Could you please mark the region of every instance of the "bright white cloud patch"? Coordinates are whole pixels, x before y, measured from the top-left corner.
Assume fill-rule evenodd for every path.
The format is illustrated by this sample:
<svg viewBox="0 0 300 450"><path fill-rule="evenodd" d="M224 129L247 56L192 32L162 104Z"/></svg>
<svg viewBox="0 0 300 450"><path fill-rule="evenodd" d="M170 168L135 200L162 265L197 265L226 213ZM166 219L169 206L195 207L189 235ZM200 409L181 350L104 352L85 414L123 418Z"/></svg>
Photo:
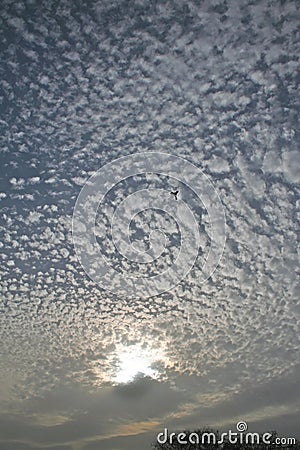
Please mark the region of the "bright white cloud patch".
<svg viewBox="0 0 300 450"><path fill-rule="evenodd" d="M156 378L158 376L158 372L154 370L151 366L156 362L155 355L150 353L152 352L144 349L140 346L137 345L125 347L117 352L117 366L115 376L111 379L116 383L128 383L133 381L139 376L147 376L152 378Z"/></svg>

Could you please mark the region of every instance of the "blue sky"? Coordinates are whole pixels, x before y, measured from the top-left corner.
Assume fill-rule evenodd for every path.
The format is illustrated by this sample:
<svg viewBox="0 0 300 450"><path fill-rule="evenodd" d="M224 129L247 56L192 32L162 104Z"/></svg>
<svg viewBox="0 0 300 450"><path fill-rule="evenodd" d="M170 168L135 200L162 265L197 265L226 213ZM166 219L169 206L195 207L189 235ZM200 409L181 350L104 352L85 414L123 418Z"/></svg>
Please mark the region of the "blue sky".
<svg viewBox="0 0 300 450"><path fill-rule="evenodd" d="M299 165L299 5L296 0L278 1L143 1L19 1L3 0L0 7L1 59L1 90L0 149L1 265L0 334L2 344L0 366L0 449L109 450L138 450L149 447L158 432L167 426L170 430L208 426L226 430L245 419L251 431L277 430L279 434L300 437L299 360ZM125 295L113 277L108 279L112 292L95 282L85 271L76 255L72 235L73 210L81 190L93 173L122 157L128 157L128 165L118 164L110 174L111 191L107 191L96 217L96 237L102 252L122 278L160 273L172 268L182 243L176 218L187 219L186 204L199 226L200 245L195 264L183 280L157 295ZM160 241L164 232L166 249L156 261L139 264L121 255L112 238L111 224L116 208L129 203L137 214L115 232L115 240L129 227L136 251L149 250L149 235ZM195 194L200 179L191 177L187 183L185 170L167 173L162 164L150 173L122 177L140 152L149 163L151 152L161 152L190 162L207 178L207 190L202 182L202 199ZM216 254L223 245L221 208L226 217L226 240L221 260L207 281L203 283L203 262L211 247ZM178 202L168 192L179 188ZM185 257L189 261L193 252L190 244Z"/></svg>

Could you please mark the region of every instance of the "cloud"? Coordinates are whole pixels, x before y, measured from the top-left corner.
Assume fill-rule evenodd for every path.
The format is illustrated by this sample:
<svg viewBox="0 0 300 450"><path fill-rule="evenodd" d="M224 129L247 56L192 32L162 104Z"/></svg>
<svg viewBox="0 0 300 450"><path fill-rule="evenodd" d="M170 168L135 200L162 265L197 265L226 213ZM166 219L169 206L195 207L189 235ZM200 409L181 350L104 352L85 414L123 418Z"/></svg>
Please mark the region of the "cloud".
<svg viewBox="0 0 300 450"><path fill-rule="evenodd" d="M287 411L289 404L298 418L296 390L278 382L298 373L295 363L299 357L299 315L298 300L299 156L297 149L297 57L297 0L270 5L266 0L249 5L248 1L209 2L172 2L151 6L146 2L94 1L84 8L63 1L58 5L4 4L0 34L4 44L1 100L5 117L1 122L1 266L0 334L4 353L0 363L1 397L3 401L2 430L9 422L6 448L22 448L34 438L40 443L44 428L60 430L59 442L72 442L70 429L80 435L84 426L96 437L134 425L148 436L147 426L164 420L179 425L195 419L223 423L242 413L254 422L266 423L272 404L288 428ZM110 262L125 274L138 268L118 254L111 238L110 224L116 205L138 189L162 188L168 191L178 184L181 197L195 213L199 226L203 253L183 282L167 293L148 299L122 298L98 287L85 273L77 260L72 241L72 212L81 187L94 171L119 157L157 150L180 156L195 164L210 178L219 193L226 213L227 241L219 267L205 284L199 284L203 262L210 245L210 218L191 190L183 188L177 180L152 174L122 182L109 193L106 204L98 211L97 238ZM121 348L138 347L161 357L155 359L156 381L145 378L108 392L114 385ZM148 210L134 219L131 230L137 246L147 244L148 233L157 226L166 230L170 250L151 269L163 270L172 262L179 240L176 222L158 212ZM106 439L106 448L145 448L139 435L130 440ZM86 394L74 392L70 408L64 408L64 388L81 385ZM268 385L275 398L282 387L282 411L260 388ZM110 431L98 428L108 410L116 421ZM91 430L84 415L95 408L95 418L88 414L95 427ZM126 401L132 406L133 416L129 421L126 411ZM41 421L30 428L25 417ZM140 263L141 274L150 273L149 267ZM31 407L38 398L39 418ZM216 400L220 398L222 412L218 415ZM111 174L111 179L122 175L121 170ZM214 403L210 412L205 405L206 401ZM236 406L238 395L243 409ZM93 396L101 403L95 407ZM234 417L230 406L237 408Z"/></svg>

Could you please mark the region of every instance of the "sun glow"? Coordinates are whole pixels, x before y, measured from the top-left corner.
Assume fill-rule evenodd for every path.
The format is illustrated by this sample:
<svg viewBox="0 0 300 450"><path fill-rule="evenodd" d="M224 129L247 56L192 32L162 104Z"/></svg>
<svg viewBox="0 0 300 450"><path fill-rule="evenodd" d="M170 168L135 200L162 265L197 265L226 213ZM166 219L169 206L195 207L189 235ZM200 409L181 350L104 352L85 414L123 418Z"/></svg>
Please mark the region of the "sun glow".
<svg viewBox="0 0 300 450"><path fill-rule="evenodd" d="M155 355L151 355L151 352L144 349L139 346L136 345L126 348L119 353L117 367L117 371L114 380L117 383L129 383L133 381L136 377L141 376L147 376L153 378L157 378L158 372L151 367L154 362L158 359Z"/></svg>

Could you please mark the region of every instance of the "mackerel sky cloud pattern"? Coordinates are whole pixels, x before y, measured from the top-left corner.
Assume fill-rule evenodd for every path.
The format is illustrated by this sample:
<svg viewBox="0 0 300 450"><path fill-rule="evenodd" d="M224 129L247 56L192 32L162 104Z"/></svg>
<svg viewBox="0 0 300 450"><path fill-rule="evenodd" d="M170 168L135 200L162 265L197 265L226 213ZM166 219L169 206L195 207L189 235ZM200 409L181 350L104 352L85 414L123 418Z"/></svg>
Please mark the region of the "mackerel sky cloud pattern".
<svg viewBox="0 0 300 450"><path fill-rule="evenodd" d="M280 434L297 434L300 414L299 383L299 221L300 217L299 88L299 7L298 1L198 0L176 1L110 0L74 2L3 0L0 7L1 61L1 133L0 232L1 260L0 337L2 342L0 365L0 449L33 449L70 449L136 450L145 447L165 425L172 429L191 428L207 424L222 429L244 419L253 431L276 428ZM101 287L88 277L78 260L73 241L72 224L74 208L80 192L92 175L117 159L156 152L187 160L209 179L219 197L226 220L226 244L218 266L205 283L201 283L203 260L210 250L212 226L208 212L190 187L164 173L136 174L114 185L96 216L95 234L105 256L120 273L133 268L125 258L121 258L110 238L110 222L116 208L137 191L164 190L172 208L184 201L199 223L200 249L197 261L181 283L155 296L124 296ZM170 266L178 255L179 229L168 213L145 211L138 213L131 227L133 241L140 251L150 248L147 238L155 228L165 229L168 249L163 263ZM124 379L126 354L137 372L134 380ZM141 276L166 268L139 264ZM169 192L178 188L181 195L177 204Z"/></svg>

